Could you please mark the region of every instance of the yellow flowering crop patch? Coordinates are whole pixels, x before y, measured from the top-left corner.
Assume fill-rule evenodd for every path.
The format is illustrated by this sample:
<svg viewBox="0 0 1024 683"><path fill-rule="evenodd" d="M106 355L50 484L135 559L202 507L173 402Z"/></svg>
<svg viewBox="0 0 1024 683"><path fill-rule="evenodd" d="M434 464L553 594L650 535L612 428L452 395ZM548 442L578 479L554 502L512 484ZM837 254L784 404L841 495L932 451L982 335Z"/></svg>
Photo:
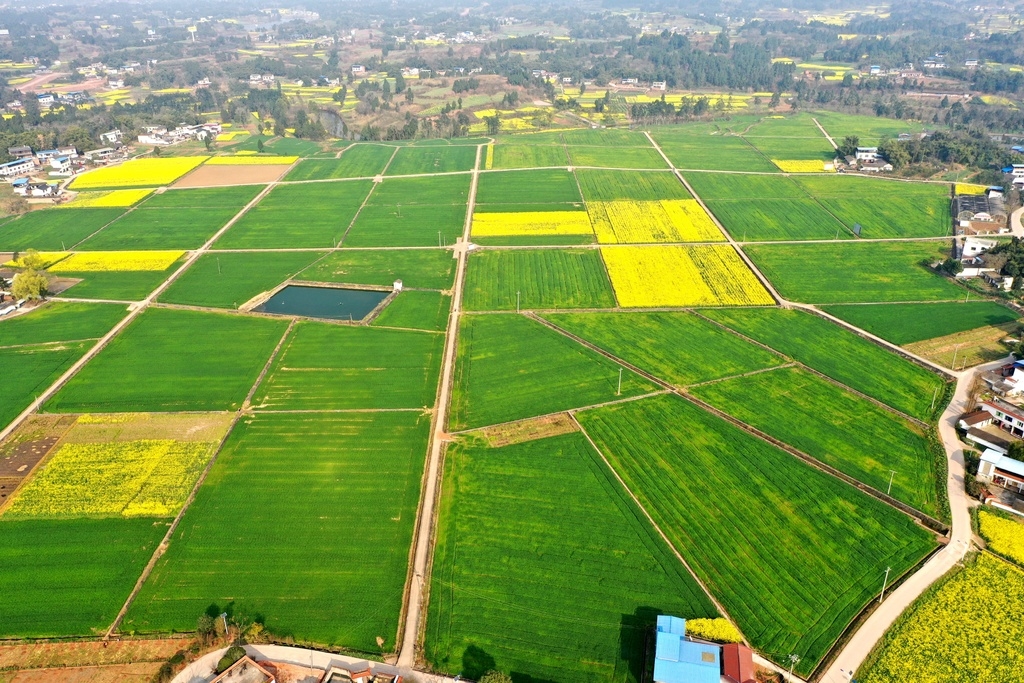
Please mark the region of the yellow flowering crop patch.
<svg viewBox="0 0 1024 683"><path fill-rule="evenodd" d="M164 517L175 515L187 497L200 473L215 450L217 442L184 442L163 439L100 443L65 443L39 473L18 493L4 516L8 518L85 516Z"/></svg>
<svg viewBox="0 0 1024 683"><path fill-rule="evenodd" d="M928 592L905 612L905 617L886 636L879 653L856 677L862 683L998 683L1020 679L1020 672L1024 670L1024 622L1021 618L1020 607L1024 602L1024 572L988 554L982 554L935 589Z"/></svg>
<svg viewBox="0 0 1024 683"><path fill-rule="evenodd" d="M1009 519L980 509L979 516L980 535L987 541L989 548L995 552L1024 565L1024 523Z"/></svg>
<svg viewBox="0 0 1024 683"><path fill-rule="evenodd" d="M136 187L168 185L206 161L207 157L198 156L192 157L143 158L125 162L118 165L104 167L81 175L73 181L72 186L75 190L99 188Z"/></svg>
<svg viewBox="0 0 1024 683"><path fill-rule="evenodd" d="M298 160L298 156L244 156L220 156L211 158L207 163L208 166L213 165L290 165L294 163Z"/></svg>
<svg viewBox="0 0 1024 683"><path fill-rule="evenodd" d="M981 185L961 183L955 183L955 193L958 195L984 195L988 186Z"/></svg>
<svg viewBox="0 0 1024 683"><path fill-rule="evenodd" d="M41 259L42 265L41 267L45 269L60 261L68 256L70 252L38 252L37 256ZM1 265L8 267L21 268L25 267L24 258L22 254L19 258L5 262Z"/></svg>
<svg viewBox="0 0 1024 683"><path fill-rule="evenodd" d="M474 213L472 225L472 235L481 237L496 236L543 235L591 235L593 231L587 211L550 211L541 212Z"/></svg>
<svg viewBox="0 0 1024 683"><path fill-rule="evenodd" d="M695 199L679 200L588 202L587 207L599 243L613 244L619 243L694 242L725 241L725 237Z"/></svg>
<svg viewBox="0 0 1024 683"><path fill-rule="evenodd" d="M151 189L145 188L143 189L134 189L79 193L74 200L61 206L72 208L99 207L129 207L142 200L151 193Z"/></svg>
<svg viewBox="0 0 1024 683"><path fill-rule="evenodd" d="M92 272L115 271L160 271L165 270L179 259L185 253L181 251L116 251L114 252L77 252L50 268L50 272Z"/></svg>
<svg viewBox="0 0 1024 683"><path fill-rule="evenodd" d="M788 173L811 173L834 172L834 164L824 162L817 160L774 160L773 158L772 163L776 165L781 171Z"/></svg>
<svg viewBox="0 0 1024 683"><path fill-rule="evenodd" d="M494 148L493 144L489 144L486 148L485 169L489 170L493 168Z"/></svg>
<svg viewBox="0 0 1024 683"><path fill-rule="evenodd" d="M228 131L220 133L216 137L216 141L221 142L232 141L236 137L243 137L249 135L248 131Z"/></svg>
<svg viewBox="0 0 1024 683"><path fill-rule="evenodd" d="M623 307L754 305L773 305L774 301L755 276L747 267L733 248L725 245L695 246L623 247L603 247L601 250L619 305Z"/></svg>
<svg viewBox="0 0 1024 683"><path fill-rule="evenodd" d="M703 618L685 620L687 633L697 638L718 642L729 643L741 643L743 639L738 629L726 619L722 618L707 619Z"/></svg>

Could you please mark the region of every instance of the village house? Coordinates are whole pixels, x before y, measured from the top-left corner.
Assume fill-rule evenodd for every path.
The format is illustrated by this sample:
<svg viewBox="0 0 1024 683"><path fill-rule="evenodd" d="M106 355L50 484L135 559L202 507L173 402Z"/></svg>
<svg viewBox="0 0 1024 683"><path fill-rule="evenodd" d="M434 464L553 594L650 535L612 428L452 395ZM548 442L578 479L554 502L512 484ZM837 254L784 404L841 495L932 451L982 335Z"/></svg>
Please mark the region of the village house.
<svg viewBox="0 0 1024 683"><path fill-rule="evenodd" d="M15 146L8 148L8 155L17 159L30 158L34 155L30 146Z"/></svg>
<svg viewBox="0 0 1024 683"><path fill-rule="evenodd" d="M48 107L52 105L57 101L53 93L46 92L48 93L40 93L36 95L37 101L40 107Z"/></svg>
<svg viewBox="0 0 1024 683"><path fill-rule="evenodd" d="M1000 234L1008 232L1008 214L1005 208L1003 189L999 187L988 187L984 194L972 194L956 195L953 199L951 212L956 222L956 233L964 235L977 235Z"/></svg>
<svg viewBox="0 0 1024 683"><path fill-rule="evenodd" d="M1013 165L1002 170L1012 175L1012 185L1017 186L1024 185L1024 164L1012 164Z"/></svg>
<svg viewBox="0 0 1024 683"><path fill-rule="evenodd" d="M652 90L666 91L667 87L667 81L653 81L651 87Z"/></svg>
<svg viewBox="0 0 1024 683"><path fill-rule="evenodd" d="M978 472L976 476L978 480L983 483L996 485L1019 494L1024 494L1024 463L992 449L988 449L983 452L979 464Z"/></svg>
<svg viewBox="0 0 1024 683"><path fill-rule="evenodd" d="M686 635L686 619L667 615L658 615L656 625L655 656L653 676L654 683L720 683L724 681L731 683L755 683L755 677L752 651L743 644L729 644L724 646L712 643L695 641Z"/></svg>
<svg viewBox="0 0 1024 683"><path fill-rule="evenodd" d="M360 75L366 73L366 66L359 64L355 64L351 66L351 73L355 75Z"/></svg>
<svg viewBox="0 0 1024 683"><path fill-rule="evenodd" d="M994 398L980 403L977 410L961 417L957 426L964 431L966 440L983 449L992 449L1004 454L1008 451L1009 444L1024 434L1024 410L998 398Z"/></svg>
<svg viewBox="0 0 1024 683"><path fill-rule="evenodd" d="M100 135L101 142L106 142L112 144L121 141L123 133L118 129L114 129Z"/></svg>
<svg viewBox="0 0 1024 683"><path fill-rule="evenodd" d="M877 160L879 156L877 147L857 147L855 155L854 155L857 162L872 162Z"/></svg>
<svg viewBox="0 0 1024 683"><path fill-rule="evenodd" d="M213 679L210 683L278 683L277 674L277 668L268 662L258 663L246 654Z"/></svg>
<svg viewBox="0 0 1024 683"><path fill-rule="evenodd" d="M864 161L859 164L859 169L864 173L891 172L894 168L891 164L880 157L868 161Z"/></svg>
<svg viewBox="0 0 1024 683"><path fill-rule="evenodd" d="M49 161L52 170L51 173L66 174L71 174L72 170L72 162L70 157L66 156L60 156L58 157L51 157Z"/></svg>
<svg viewBox="0 0 1024 683"><path fill-rule="evenodd" d="M35 162L30 158L23 158L8 162L0 165L0 176L7 177L27 174L32 172L35 168Z"/></svg>
<svg viewBox="0 0 1024 683"><path fill-rule="evenodd" d="M113 90L114 89L119 89L124 88L125 84L123 79L108 79L108 88Z"/></svg>

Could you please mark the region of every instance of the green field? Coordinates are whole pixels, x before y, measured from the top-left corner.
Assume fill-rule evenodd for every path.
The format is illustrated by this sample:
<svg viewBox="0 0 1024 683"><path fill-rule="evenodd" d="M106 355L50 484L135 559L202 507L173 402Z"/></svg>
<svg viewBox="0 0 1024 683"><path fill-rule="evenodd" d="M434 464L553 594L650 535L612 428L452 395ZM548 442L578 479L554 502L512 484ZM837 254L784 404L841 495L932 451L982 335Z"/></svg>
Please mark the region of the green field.
<svg viewBox="0 0 1024 683"><path fill-rule="evenodd" d="M347 147L338 159L307 159L299 162L285 177L285 181L361 178L372 177L382 173L396 150L394 147L368 144L358 144Z"/></svg>
<svg viewBox="0 0 1024 683"><path fill-rule="evenodd" d="M435 173L446 173L472 170L475 165L477 146L411 146L399 148L388 167L385 174L390 176Z"/></svg>
<svg viewBox="0 0 1024 683"><path fill-rule="evenodd" d="M368 250L342 251L335 252L303 271L296 279L311 281L369 285L389 286L399 278L407 288L444 290L453 287L456 262L451 251L437 249L408 250Z"/></svg>
<svg viewBox="0 0 1024 683"><path fill-rule="evenodd" d="M576 129L566 130L561 133L561 138L567 145L602 146L621 148L627 148L636 147L649 148L650 144L645 135L640 131L636 131L606 128L601 129Z"/></svg>
<svg viewBox="0 0 1024 683"><path fill-rule="evenodd" d="M50 302L28 313L8 319L0 319L0 347L86 339L97 339L105 334L119 321L128 314L123 306L105 304Z"/></svg>
<svg viewBox="0 0 1024 683"><path fill-rule="evenodd" d="M81 208L76 209L32 211L15 220L0 224L0 251L18 251L32 249L43 251L62 251L71 248L123 214L126 209L118 208Z"/></svg>
<svg viewBox="0 0 1024 683"><path fill-rule="evenodd" d="M696 387L690 391L713 406L882 492L887 491L890 474L894 470L891 496L935 517L942 517L937 488L940 473L935 471L934 457L920 428L864 399L800 368L785 368L748 377L742 377Z"/></svg>
<svg viewBox="0 0 1024 683"><path fill-rule="evenodd" d="M373 185L371 181L346 181L346 182L279 185L263 198L258 205L249 211L216 242L216 249L262 248L333 247L339 243Z"/></svg>
<svg viewBox="0 0 1024 683"><path fill-rule="evenodd" d="M1014 322L1020 319L1020 315L995 301L927 304L896 304L829 306L823 310L858 327L895 344L903 345L987 326L994 326Z"/></svg>
<svg viewBox="0 0 1024 683"><path fill-rule="evenodd" d="M707 206L737 241L820 240L853 239L853 233L813 199L803 198L782 199L708 200Z"/></svg>
<svg viewBox="0 0 1024 683"><path fill-rule="evenodd" d="M455 446L447 452L426 639L426 657L439 670L478 679L485 669L496 668L528 681L640 681L646 635L659 612L695 618L715 616L715 608L611 475L581 434L572 434L493 449L468 444Z"/></svg>
<svg viewBox="0 0 1024 683"><path fill-rule="evenodd" d="M536 249L522 250L480 251L470 256L467 266L466 285L464 303L466 310L516 310L517 300L521 309L590 308L613 308L615 304L612 288L599 253L595 249L575 250Z"/></svg>
<svg viewBox="0 0 1024 683"><path fill-rule="evenodd" d="M868 116L860 116L827 111L815 112L815 117L836 142L841 144L846 136L852 135L859 136L859 145L877 145L883 138L896 138L899 134L918 132L924 128L924 123Z"/></svg>
<svg viewBox="0 0 1024 683"><path fill-rule="evenodd" d="M145 205L126 214L80 245L79 249L104 251L123 250L145 250L196 249L200 247L235 215L242 207L166 208L149 208Z"/></svg>
<svg viewBox="0 0 1024 683"><path fill-rule="evenodd" d="M27 407L31 402L51 385L92 346L94 342L82 341L59 344L28 345L0 348L0 365L3 369L3 390L0 394L0 429L4 428Z"/></svg>
<svg viewBox="0 0 1024 683"><path fill-rule="evenodd" d="M790 652L801 656L795 672L806 676L863 606L876 595L888 565L898 577L934 547L934 538L908 517L679 398L662 396L579 413L580 422L639 500L759 652L782 663Z"/></svg>
<svg viewBox="0 0 1024 683"><path fill-rule="evenodd" d="M848 386L921 420L930 420L944 409L942 394L945 381L942 377L908 361L861 337L819 316L794 310L748 308L730 310L722 309L703 311L705 315L794 359Z"/></svg>
<svg viewBox="0 0 1024 683"><path fill-rule="evenodd" d="M452 297L436 291L403 290L372 322L372 326L404 328L444 332L447 327Z"/></svg>
<svg viewBox="0 0 1024 683"><path fill-rule="evenodd" d="M343 247L384 247L451 246L464 232L467 207L463 205L428 205L394 206L368 205L362 209L343 240Z"/></svg>
<svg viewBox="0 0 1024 683"><path fill-rule="evenodd" d="M948 257L948 245L943 242L867 242L832 244L783 245L747 245L744 250L785 299L818 304L947 300L955 300L964 296L964 290L921 264L941 261Z"/></svg>
<svg viewBox="0 0 1024 683"><path fill-rule="evenodd" d="M554 146L507 143L495 144L493 150L493 169L533 168L538 167L567 166L570 162L563 146Z"/></svg>
<svg viewBox="0 0 1024 683"><path fill-rule="evenodd" d="M762 175L687 172L683 175L703 200L713 200L806 199L808 195L806 190L796 183L791 177L779 175Z"/></svg>
<svg viewBox="0 0 1024 683"><path fill-rule="evenodd" d="M147 518L125 519L82 519L0 521L0 596L0 637L10 638L102 635L114 620L167 528L167 523Z"/></svg>
<svg viewBox="0 0 1024 683"><path fill-rule="evenodd" d="M253 397L253 405L263 409L280 410L319 410L422 408L434 405L443 341L443 336L422 332L389 330L312 322L301 322L295 325L272 366Z"/></svg>
<svg viewBox="0 0 1024 683"><path fill-rule="evenodd" d="M852 229L857 224L861 224L861 236L865 238L928 237L952 236L952 225L950 211L950 200L948 196L902 196L894 189L879 187L870 194L859 195L855 197L819 198L820 203Z"/></svg>
<svg viewBox="0 0 1024 683"><path fill-rule="evenodd" d="M545 318L569 332L594 344L612 355L677 386L683 386L737 375L779 365L783 362L781 358L724 330L690 313L567 313L563 314L546 314Z"/></svg>
<svg viewBox="0 0 1024 683"><path fill-rule="evenodd" d="M497 204L508 205L524 204L528 205L545 204L578 203L583 201L575 175L564 170L545 170L510 171L482 173L479 179L476 200L477 205Z"/></svg>
<svg viewBox="0 0 1024 683"><path fill-rule="evenodd" d="M763 154L772 160L819 160L823 162L830 162L836 157L837 152L823 135L814 128L813 133L808 133L808 137L760 137L753 135L744 135L745 139L752 144Z"/></svg>
<svg viewBox="0 0 1024 683"><path fill-rule="evenodd" d="M652 137L676 168L698 170L752 171L770 173L777 173L779 169L742 138L734 136L680 134L670 129L658 129L652 132Z"/></svg>
<svg viewBox="0 0 1024 683"><path fill-rule="evenodd" d="M668 167L658 151L650 147L607 147L580 146L568 148L570 159L573 166L588 167L639 169L663 169Z"/></svg>
<svg viewBox="0 0 1024 683"><path fill-rule="evenodd" d="M471 179L469 174L413 178L388 178L375 186L367 201L367 206L405 207L415 205L465 205L468 200Z"/></svg>
<svg viewBox="0 0 1024 683"><path fill-rule="evenodd" d="M381 655L375 639L381 637L386 652L394 647L428 437L429 417L415 413L363 413L355 414L281 414L248 416L231 434L202 488L127 616L124 628L144 632L190 631L211 605L253 619L262 615L268 630L278 636Z"/></svg>
<svg viewBox="0 0 1024 683"><path fill-rule="evenodd" d="M288 325L285 321L192 311L150 309L135 320L50 400L44 408L51 412L128 412L202 410L238 410Z"/></svg>
<svg viewBox="0 0 1024 683"><path fill-rule="evenodd" d="M459 340L450 413L451 429L461 430L522 419L615 400L657 390L657 386L627 370L623 370L621 394L618 389L620 365L525 316L508 315L471 315L463 318L459 330Z"/></svg>
<svg viewBox="0 0 1024 683"><path fill-rule="evenodd" d="M234 208L239 210L251 201L264 189L263 185L247 185L214 188L178 189L171 188L162 193L149 195L144 204L139 206L146 209L161 208L219 208Z"/></svg>
<svg viewBox="0 0 1024 683"><path fill-rule="evenodd" d="M692 196L672 172L640 172L587 169L578 169L576 175L586 201L608 201L625 200L648 201L657 200L688 199Z"/></svg>
<svg viewBox="0 0 1024 683"><path fill-rule="evenodd" d="M324 255L320 252L227 252L204 254L160 296L160 302L223 308L237 308L259 294L272 289L284 281L295 276L307 266Z"/></svg>
<svg viewBox="0 0 1024 683"><path fill-rule="evenodd" d="M62 296L84 299L127 301L140 301L148 296L180 266L185 257L183 257L163 271L95 271L83 272L61 271L59 277L82 280L61 293Z"/></svg>

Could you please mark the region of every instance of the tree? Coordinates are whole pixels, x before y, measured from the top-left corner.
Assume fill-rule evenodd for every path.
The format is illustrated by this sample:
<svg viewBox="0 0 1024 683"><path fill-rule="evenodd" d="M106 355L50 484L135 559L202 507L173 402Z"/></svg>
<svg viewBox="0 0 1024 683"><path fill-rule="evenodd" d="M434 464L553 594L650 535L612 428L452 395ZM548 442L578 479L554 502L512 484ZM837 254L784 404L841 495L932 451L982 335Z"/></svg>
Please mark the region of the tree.
<svg viewBox="0 0 1024 683"><path fill-rule="evenodd" d="M724 28L717 36L712 46L711 51L715 53L728 53L730 49L730 42L726 31Z"/></svg>
<svg viewBox="0 0 1024 683"><path fill-rule="evenodd" d="M781 99L781 94L779 91L775 91L772 95L768 106L771 109L773 109L780 105Z"/></svg>
<svg viewBox="0 0 1024 683"><path fill-rule="evenodd" d="M894 139L883 140L879 147L879 151L883 157L891 163L894 169L900 169L910 163L911 158L906 146Z"/></svg>
<svg viewBox="0 0 1024 683"><path fill-rule="evenodd" d="M1009 446L1007 452L1007 457L1024 462L1024 441L1014 441Z"/></svg>
<svg viewBox="0 0 1024 683"><path fill-rule="evenodd" d="M842 143L839 147L840 154L844 156L852 156L856 154L856 151L859 146L859 137L855 135L849 135L844 138Z"/></svg>
<svg viewBox="0 0 1024 683"><path fill-rule="evenodd" d="M407 85L405 79L400 72L395 76L395 86L394 91L397 95L401 93L406 89Z"/></svg>
<svg viewBox="0 0 1024 683"><path fill-rule="evenodd" d="M404 96L407 104L413 103L414 98L414 94L412 88L406 88Z"/></svg>
<svg viewBox="0 0 1024 683"><path fill-rule="evenodd" d="M263 153L265 148L264 142L261 136L257 140L257 152L259 153Z"/></svg>
<svg viewBox="0 0 1024 683"><path fill-rule="evenodd" d="M479 683L512 683L512 679L510 675L504 672L493 670L491 670L484 673L479 680Z"/></svg>
<svg viewBox="0 0 1024 683"><path fill-rule="evenodd" d="M493 116L485 116L484 118L487 128L488 134L497 134L500 130L500 116L496 111Z"/></svg>
<svg viewBox="0 0 1024 683"><path fill-rule="evenodd" d="M14 298L18 300L25 299L39 299L44 297L47 293L48 280L44 274L33 269L27 269L15 275L12 283L11 292Z"/></svg>
<svg viewBox="0 0 1024 683"><path fill-rule="evenodd" d="M212 638L216 633L216 624L214 618L210 615L204 614L199 617L196 630L198 635L203 638L206 639Z"/></svg>

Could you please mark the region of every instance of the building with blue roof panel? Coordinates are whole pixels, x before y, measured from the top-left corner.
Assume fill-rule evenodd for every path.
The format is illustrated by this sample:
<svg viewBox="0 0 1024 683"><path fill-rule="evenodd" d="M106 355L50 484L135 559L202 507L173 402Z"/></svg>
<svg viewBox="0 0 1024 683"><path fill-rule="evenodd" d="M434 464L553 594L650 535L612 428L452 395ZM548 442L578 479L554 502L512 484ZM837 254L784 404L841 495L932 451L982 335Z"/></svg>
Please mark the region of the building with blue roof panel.
<svg viewBox="0 0 1024 683"><path fill-rule="evenodd" d="M685 619L664 615L659 615L657 621L654 679L655 683L719 683L721 670L721 648L716 645L701 644L687 640L685 634Z"/></svg>

